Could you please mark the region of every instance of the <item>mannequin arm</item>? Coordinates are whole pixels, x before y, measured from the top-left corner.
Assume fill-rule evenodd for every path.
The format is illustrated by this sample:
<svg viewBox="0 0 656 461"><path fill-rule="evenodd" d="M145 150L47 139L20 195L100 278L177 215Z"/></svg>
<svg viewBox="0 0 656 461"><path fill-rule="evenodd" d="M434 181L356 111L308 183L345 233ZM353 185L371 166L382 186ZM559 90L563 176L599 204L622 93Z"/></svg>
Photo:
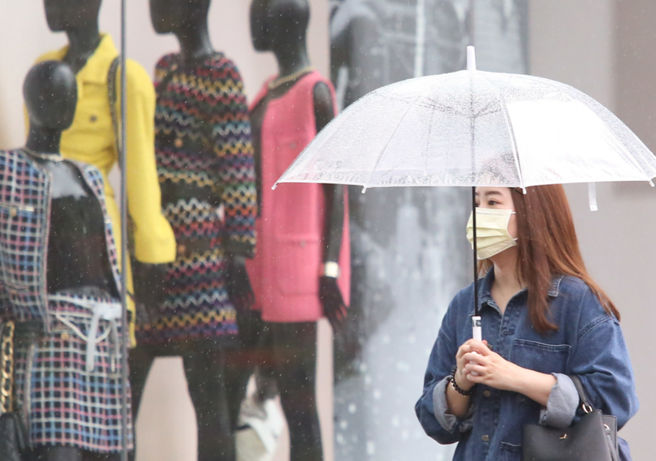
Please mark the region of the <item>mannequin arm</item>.
<svg viewBox="0 0 656 461"><path fill-rule="evenodd" d="M155 92L149 76L141 66L134 62L128 61L126 70L127 76L127 169L128 173L127 182L128 204L129 212L134 224L135 257L138 261L149 264L160 264L175 261L176 249L175 237L169 223L161 212L161 195L156 164L154 146L154 128ZM116 108L120 111L120 99Z"/></svg>
<svg viewBox="0 0 656 461"><path fill-rule="evenodd" d="M253 256L256 238L255 233L255 219L257 211L254 158L247 104L241 77L235 66L226 64L227 68L223 72L225 76L217 80L216 86L220 91L216 98L220 101L232 101L229 103L217 104L212 115L212 131L216 161L216 173L220 181L219 190L221 204L223 205L225 230L224 247L229 254L249 258Z"/></svg>
<svg viewBox="0 0 656 461"><path fill-rule="evenodd" d="M325 204L325 226L323 239L324 245L324 262L338 262L342 243L344 220L344 186L328 184L323 186L326 199ZM324 314L329 320L334 329L340 328L347 314L343 297L337 283L337 279L333 277L321 276L320 283L320 297L324 310ZM318 83L314 88L313 94L314 98L314 107L316 128L317 132L321 131L334 117L335 112L331 90L325 83Z"/></svg>
<svg viewBox="0 0 656 461"><path fill-rule="evenodd" d="M253 256L256 238L255 231L255 219L257 212L254 159L247 105L240 74L234 66L226 69L224 80L217 83L217 87L222 89L217 101L232 101L231 103L217 104L213 117L214 150L217 156L217 174L221 182L220 194L224 212L225 234L224 246L227 262L226 288L230 299L238 312L247 312L254 303L254 295L245 265L245 259Z"/></svg>

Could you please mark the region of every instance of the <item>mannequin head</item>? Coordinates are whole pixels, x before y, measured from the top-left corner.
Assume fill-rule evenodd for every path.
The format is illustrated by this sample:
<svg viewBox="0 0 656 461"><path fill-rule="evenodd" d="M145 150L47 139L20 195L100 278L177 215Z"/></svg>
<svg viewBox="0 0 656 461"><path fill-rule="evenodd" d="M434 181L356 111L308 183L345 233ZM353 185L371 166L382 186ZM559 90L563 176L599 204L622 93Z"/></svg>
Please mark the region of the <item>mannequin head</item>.
<svg viewBox="0 0 656 461"><path fill-rule="evenodd" d="M77 86L75 76L69 66L60 61L45 61L34 66L26 76L23 87L23 94L30 121L30 128L38 127L55 131L63 131L72 125L77 103Z"/></svg>
<svg viewBox="0 0 656 461"><path fill-rule="evenodd" d="M207 18L211 0L150 0L150 5L151 21L155 30L159 34L165 34L172 33L177 34L196 27L207 24Z"/></svg>
<svg viewBox="0 0 656 461"><path fill-rule="evenodd" d="M44 4L47 22L51 31L55 32L68 31L74 29L86 27L97 22L100 8L102 0L44 0Z"/></svg>
<svg viewBox="0 0 656 461"><path fill-rule="evenodd" d="M309 20L309 6L307 0L253 0L250 12L251 35L254 48L259 51L285 52L285 48L295 48L294 44L300 42L305 43Z"/></svg>

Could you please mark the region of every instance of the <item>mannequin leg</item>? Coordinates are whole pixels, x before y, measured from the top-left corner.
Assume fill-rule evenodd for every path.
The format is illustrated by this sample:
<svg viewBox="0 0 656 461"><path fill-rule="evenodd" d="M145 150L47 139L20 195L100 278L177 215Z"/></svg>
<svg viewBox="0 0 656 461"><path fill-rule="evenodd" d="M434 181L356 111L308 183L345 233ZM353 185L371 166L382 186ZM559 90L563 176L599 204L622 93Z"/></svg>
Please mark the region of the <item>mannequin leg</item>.
<svg viewBox="0 0 656 461"><path fill-rule="evenodd" d="M290 436L290 461L321 461L323 456L320 426L316 402L317 323L266 323L270 336L271 362L267 368L275 372L282 405L289 428Z"/></svg>
<svg viewBox="0 0 656 461"><path fill-rule="evenodd" d="M146 346L139 346L129 351L130 382L132 395L132 411L135 431L134 436L134 450L129 453L129 461L134 461L136 457L136 448L137 444L136 431L136 425L140 404L144 391L148 375L156 356L153 350Z"/></svg>
<svg viewBox="0 0 656 461"><path fill-rule="evenodd" d="M228 349L223 351L226 357L225 366L225 383L228 412L230 416L231 429L233 434L236 430L242 402L245 396L249 380L255 369L255 365L249 351L245 351L242 349Z"/></svg>
<svg viewBox="0 0 656 461"><path fill-rule="evenodd" d="M190 396L196 412L198 431L198 461L234 461L236 457L235 442L235 430L240 404L243 397L250 373L250 369L239 363L237 351L228 351L221 349L206 349L183 355L184 368Z"/></svg>

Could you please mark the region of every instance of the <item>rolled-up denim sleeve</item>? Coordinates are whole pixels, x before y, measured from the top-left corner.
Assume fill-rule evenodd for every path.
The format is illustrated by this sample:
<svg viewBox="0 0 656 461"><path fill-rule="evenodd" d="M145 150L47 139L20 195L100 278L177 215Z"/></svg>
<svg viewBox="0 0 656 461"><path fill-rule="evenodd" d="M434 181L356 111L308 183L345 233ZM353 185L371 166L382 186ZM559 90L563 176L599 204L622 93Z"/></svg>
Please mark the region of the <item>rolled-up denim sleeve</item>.
<svg viewBox="0 0 656 461"><path fill-rule="evenodd" d="M449 383L448 377L446 377L437 383L433 391L433 409L435 417L442 428L449 432L453 432L456 426L459 425L459 432L466 432L472 429L472 422L473 408L470 404L465 420L458 419L455 415L448 413L448 403L446 397L446 390Z"/></svg>
<svg viewBox="0 0 656 461"><path fill-rule="evenodd" d="M540 424L560 429L568 428L574 419L579 402L579 396L575 386L570 377L566 375L557 373L552 373L558 382L553 387L549 396L546 408L543 408L540 415Z"/></svg>
<svg viewBox="0 0 656 461"><path fill-rule="evenodd" d="M445 392L446 379L456 362L457 348L456 344L454 310L455 298L445 316L436 341L434 345L429 359L424 381L423 393L415 405L415 410L419 421L427 435L442 444L449 444L459 442L462 433L471 430L471 421L458 420L455 416L447 414L447 405Z"/></svg>

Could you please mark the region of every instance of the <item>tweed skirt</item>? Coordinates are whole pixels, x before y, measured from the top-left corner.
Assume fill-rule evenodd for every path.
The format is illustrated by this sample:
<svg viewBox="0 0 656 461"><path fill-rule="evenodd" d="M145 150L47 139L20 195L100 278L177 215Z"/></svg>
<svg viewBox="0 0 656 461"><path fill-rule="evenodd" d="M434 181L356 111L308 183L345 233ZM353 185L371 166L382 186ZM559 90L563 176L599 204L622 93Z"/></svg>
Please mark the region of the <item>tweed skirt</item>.
<svg viewBox="0 0 656 461"><path fill-rule="evenodd" d="M87 364L87 342L93 322L94 303L117 303L109 297L89 296L74 292L50 297L49 306L54 318L52 334L31 345L17 339L15 346L15 385L16 399L33 447L44 446L66 446L101 453L113 453L122 451L121 386L121 357L119 343L121 326L119 320L99 319L97 329L92 369ZM130 400L130 390L128 386L128 450L133 448L132 420Z"/></svg>

